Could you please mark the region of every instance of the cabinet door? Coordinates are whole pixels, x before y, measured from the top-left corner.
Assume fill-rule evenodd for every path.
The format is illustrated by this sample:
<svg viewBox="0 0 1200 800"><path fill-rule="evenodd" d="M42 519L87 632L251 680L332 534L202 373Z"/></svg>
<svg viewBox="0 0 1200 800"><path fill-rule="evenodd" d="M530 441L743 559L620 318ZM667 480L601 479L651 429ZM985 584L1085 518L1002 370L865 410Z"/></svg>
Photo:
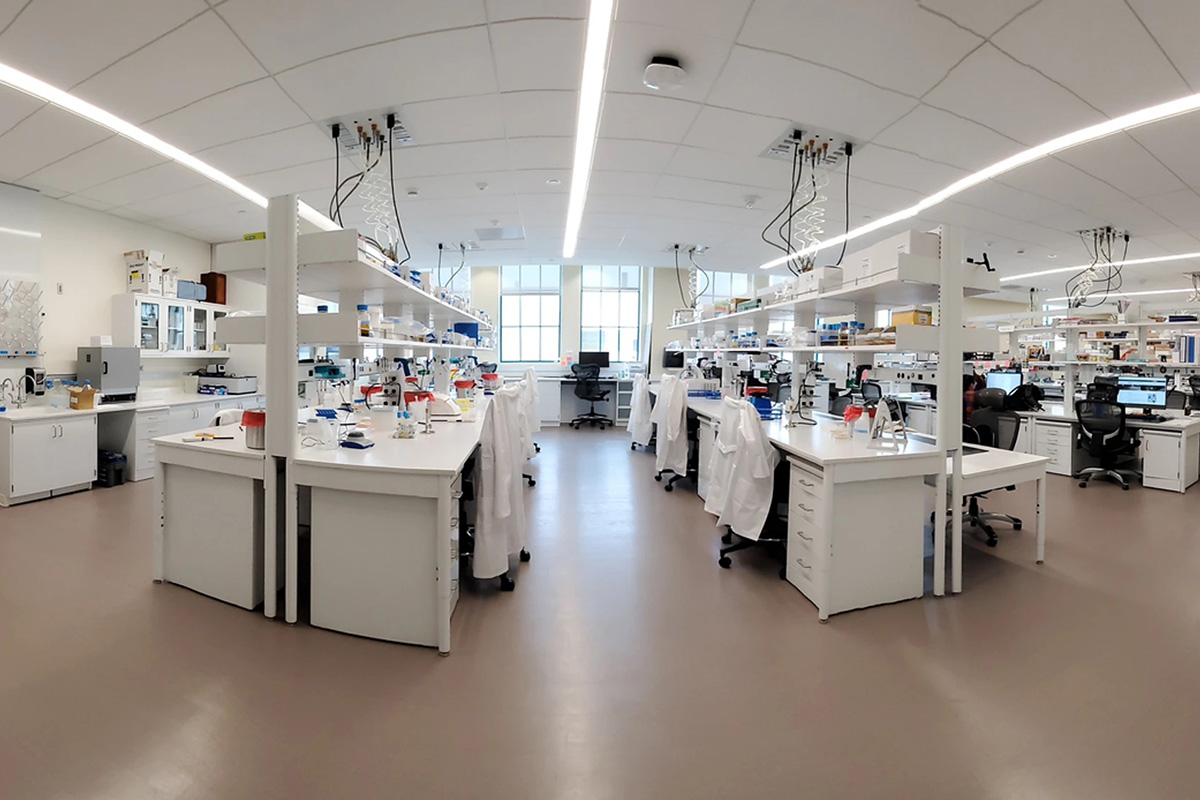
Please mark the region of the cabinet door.
<svg viewBox="0 0 1200 800"><path fill-rule="evenodd" d="M165 350L169 352L188 352L188 326L189 308L182 304L167 303L164 328Z"/></svg>
<svg viewBox="0 0 1200 800"><path fill-rule="evenodd" d="M1146 478L1170 481L1179 481L1180 453L1181 438L1176 436L1143 432L1142 437L1143 474Z"/></svg>
<svg viewBox="0 0 1200 800"><path fill-rule="evenodd" d="M209 416L200 421L201 411L198 405L173 406L169 411L167 428L169 434L177 434L199 429L207 423Z"/></svg>
<svg viewBox="0 0 1200 800"><path fill-rule="evenodd" d="M190 348L192 352L205 353L210 351L211 341L210 326L211 314L210 310L197 306L193 306L188 309L190 316L191 339Z"/></svg>
<svg viewBox="0 0 1200 800"><path fill-rule="evenodd" d="M139 300L137 305L139 340L139 346L144 350L157 352L163 350L162 319L162 307L160 303L155 301Z"/></svg>
<svg viewBox="0 0 1200 800"><path fill-rule="evenodd" d="M223 352L227 350L226 346L217 344L216 339L216 322L226 316L226 312L222 311L212 310L210 318L211 322L209 329L209 352Z"/></svg>
<svg viewBox="0 0 1200 800"><path fill-rule="evenodd" d="M542 424L559 424L561 415L561 399L562 387L560 381L539 380L538 385L541 419Z"/></svg>
<svg viewBox="0 0 1200 800"><path fill-rule="evenodd" d="M10 496L17 497L50 491L54 487L55 451L59 429L57 422L19 423L12 426L11 452L12 463Z"/></svg>
<svg viewBox="0 0 1200 800"><path fill-rule="evenodd" d="M94 414L82 418L61 420L58 424L58 436L54 439L55 457L55 476L53 488L63 488L92 482L96 478L97 458L97 418Z"/></svg>

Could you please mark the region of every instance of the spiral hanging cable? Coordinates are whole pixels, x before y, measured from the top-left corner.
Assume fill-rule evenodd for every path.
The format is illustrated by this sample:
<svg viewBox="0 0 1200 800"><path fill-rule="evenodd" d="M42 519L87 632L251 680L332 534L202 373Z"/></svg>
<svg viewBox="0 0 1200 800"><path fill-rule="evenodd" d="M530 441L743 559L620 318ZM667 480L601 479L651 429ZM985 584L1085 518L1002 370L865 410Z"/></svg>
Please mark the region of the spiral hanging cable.
<svg viewBox="0 0 1200 800"><path fill-rule="evenodd" d="M397 241L396 222L391 204L389 180L379 172L371 170L366 177L361 194L364 200L363 210L366 216L366 225L374 230L375 239L393 252Z"/></svg>
<svg viewBox="0 0 1200 800"><path fill-rule="evenodd" d="M828 199L823 190L828 186L830 181L828 171L822 164L816 164L813 173L813 198L807 205L805 213L793 222L793 234L802 244L800 249L805 249L818 243L821 239L824 232L825 214L825 204ZM801 270L811 270L815 263L815 254L802 258Z"/></svg>

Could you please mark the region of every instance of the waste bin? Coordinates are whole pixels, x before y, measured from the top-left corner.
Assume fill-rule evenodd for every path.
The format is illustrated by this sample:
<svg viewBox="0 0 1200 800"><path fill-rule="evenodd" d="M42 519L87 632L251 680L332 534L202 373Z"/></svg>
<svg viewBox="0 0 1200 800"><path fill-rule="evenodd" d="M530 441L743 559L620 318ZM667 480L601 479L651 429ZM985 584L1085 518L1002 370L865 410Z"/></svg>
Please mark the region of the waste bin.
<svg viewBox="0 0 1200 800"><path fill-rule="evenodd" d="M108 488L124 484L127 458L124 454L101 450L98 454L98 461L96 485L103 488Z"/></svg>

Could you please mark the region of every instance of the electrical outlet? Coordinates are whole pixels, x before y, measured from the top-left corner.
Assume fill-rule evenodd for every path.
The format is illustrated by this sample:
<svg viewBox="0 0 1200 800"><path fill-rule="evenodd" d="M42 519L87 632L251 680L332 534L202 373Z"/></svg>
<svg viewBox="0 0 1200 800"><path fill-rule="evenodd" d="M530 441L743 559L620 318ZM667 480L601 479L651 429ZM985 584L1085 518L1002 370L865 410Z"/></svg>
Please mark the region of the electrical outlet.
<svg viewBox="0 0 1200 800"><path fill-rule="evenodd" d="M64 288L62 283L56 283L56 291L57 295L64 295Z"/></svg>
<svg viewBox="0 0 1200 800"><path fill-rule="evenodd" d="M793 123L761 154L761 157L791 162L797 142L803 148L810 143L822 154L821 163L826 166L837 164L845 154L847 144L851 145L856 155L864 145L841 133L799 123Z"/></svg>

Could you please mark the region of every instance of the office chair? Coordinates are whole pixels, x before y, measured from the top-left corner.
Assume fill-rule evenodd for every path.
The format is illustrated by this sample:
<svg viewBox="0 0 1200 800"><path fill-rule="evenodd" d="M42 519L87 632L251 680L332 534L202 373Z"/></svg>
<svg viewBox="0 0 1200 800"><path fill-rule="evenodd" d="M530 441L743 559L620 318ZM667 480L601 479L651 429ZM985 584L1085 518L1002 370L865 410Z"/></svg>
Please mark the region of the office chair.
<svg viewBox="0 0 1200 800"><path fill-rule="evenodd" d="M980 445L1011 451L1015 448L1020 428L1020 415L1004 409L1008 396L1003 389L992 388L979 391L975 398L981 407L973 412L968 422ZM995 530L987 523L997 521L1009 524L1016 530L1021 530L1023 522L1018 518L1000 513L983 511L979 505L979 500L988 496L988 492L981 492L968 496L968 508L964 516L964 523L983 530L987 536L986 544L990 547L995 547L998 541ZM1007 486L1006 491L1014 491L1016 486Z"/></svg>
<svg viewBox="0 0 1200 800"><path fill-rule="evenodd" d="M595 402L607 402L610 390L601 390L599 383L600 369L599 365L574 363L570 366L576 382L573 395L590 403L590 410L572 420L571 425L577 430L585 423L593 427L599 426L602 431L606 425L614 426L613 420L595 411Z"/></svg>
<svg viewBox="0 0 1200 800"><path fill-rule="evenodd" d="M867 380L860 383L860 393L863 399L864 407L875 407L882 398L883 394L881 385L875 381Z"/></svg>
<svg viewBox="0 0 1200 800"><path fill-rule="evenodd" d="M224 409L215 413L208 423L208 427L222 427L236 424L240 424L243 416L243 409Z"/></svg>
<svg viewBox="0 0 1200 800"><path fill-rule="evenodd" d="M1166 409L1183 410L1188 406L1188 396L1181 391L1174 389L1169 389L1166 396Z"/></svg>
<svg viewBox="0 0 1200 800"><path fill-rule="evenodd" d="M1118 468L1121 464L1128 463L1136 459L1139 441L1136 432L1126 427L1126 411L1123 405L1106 401L1080 400L1075 403L1076 417L1079 431L1076 446L1086 449L1090 455L1099 459L1101 466L1085 468L1075 475L1081 488L1086 487L1092 478L1098 476L1114 479L1125 490L1129 489L1129 480L1138 477L1135 470Z"/></svg>
<svg viewBox="0 0 1200 800"><path fill-rule="evenodd" d="M1195 410L1200 407L1200 375L1188 375L1188 386L1190 390L1190 397L1187 408L1190 410Z"/></svg>
<svg viewBox="0 0 1200 800"><path fill-rule="evenodd" d="M1096 380L1086 386L1086 400L1096 402L1115 404L1119 393L1119 387L1114 376L1097 376Z"/></svg>
<svg viewBox="0 0 1200 800"><path fill-rule="evenodd" d="M830 409L830 413L836 416L843 416L846 409L852 405L852 397L847 393L836 398L831 402Z"/></svg>

